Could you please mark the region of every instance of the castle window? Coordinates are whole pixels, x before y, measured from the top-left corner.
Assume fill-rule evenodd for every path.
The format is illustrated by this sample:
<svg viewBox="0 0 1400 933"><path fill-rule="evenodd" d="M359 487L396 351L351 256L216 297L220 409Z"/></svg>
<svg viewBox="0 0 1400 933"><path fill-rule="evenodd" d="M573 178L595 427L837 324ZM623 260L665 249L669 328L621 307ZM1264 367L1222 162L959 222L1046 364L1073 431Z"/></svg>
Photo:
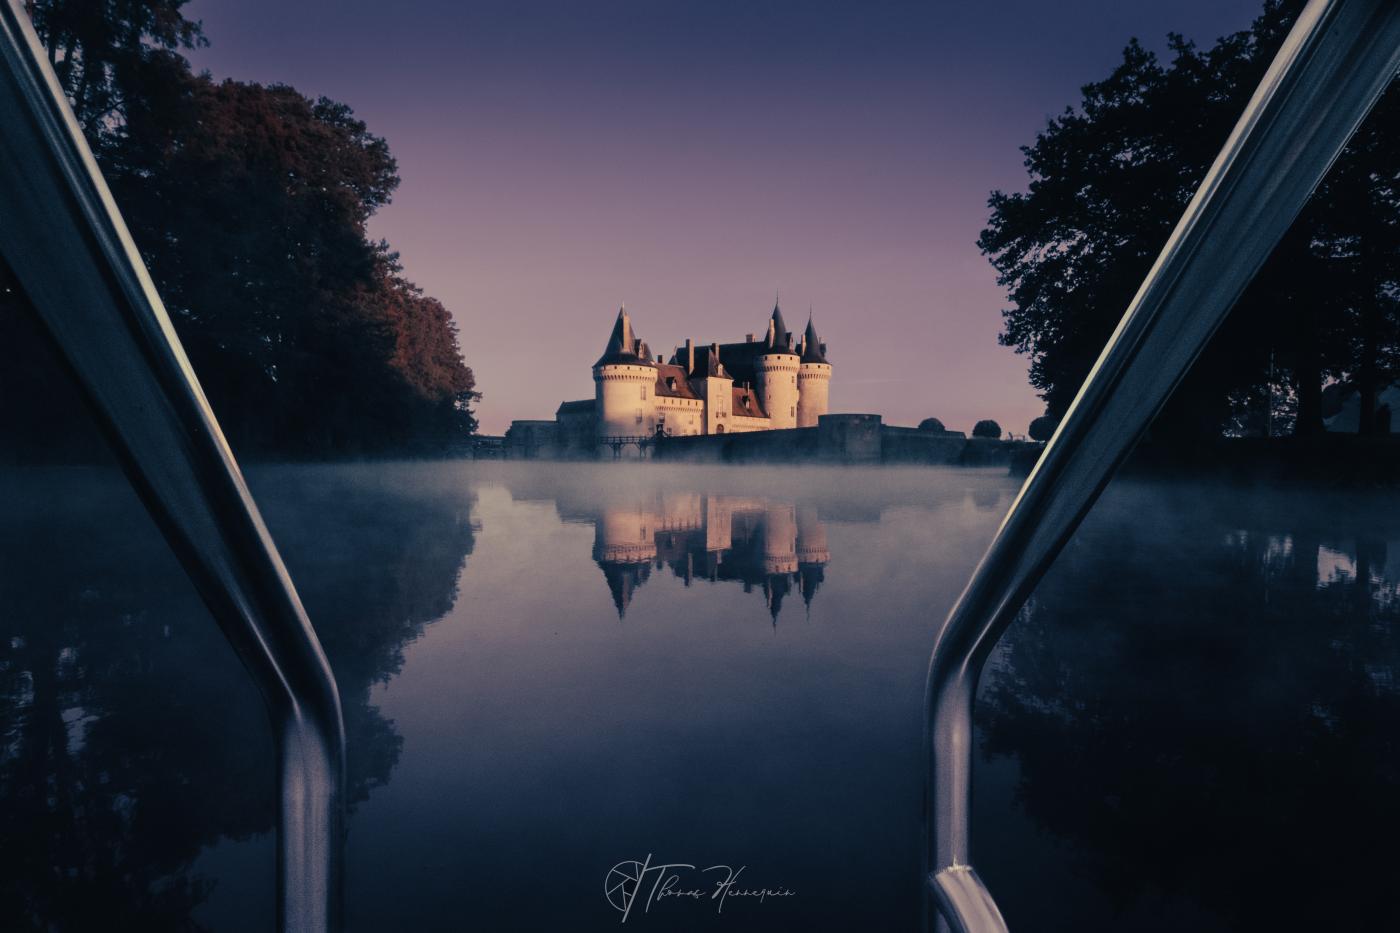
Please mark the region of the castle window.
<svg viewBox="0 0 1400 933"><path fill-rule="evenodd" d="M635 423L641 424L643 420L643 414L641 409L637 409L635 415Z"/></svg>
<svg viewBox="0 0 1400 933"><path fill-rule="evenodd" d="M647 396L647 388L645 384L640 386L640 396L642 400L646 400Z"/></svg>
<svg viewBox="0 0 1400 933"><path fill-rule="evenodd" d="M796 417L795 416L795 407L790 407L790 416Z"/></svg>

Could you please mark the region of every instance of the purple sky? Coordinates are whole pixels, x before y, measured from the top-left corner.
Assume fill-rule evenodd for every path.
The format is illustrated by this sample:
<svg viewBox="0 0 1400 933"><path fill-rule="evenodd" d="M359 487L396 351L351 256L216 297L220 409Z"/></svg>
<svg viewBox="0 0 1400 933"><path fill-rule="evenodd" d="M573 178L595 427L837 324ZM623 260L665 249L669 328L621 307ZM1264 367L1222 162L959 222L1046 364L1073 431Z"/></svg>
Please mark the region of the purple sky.
<svg viewBox="0 0 1400 933"><path fill-rule="evenodd" d="M666 352L689 336L702 343L733 341L763 329L777 289L790 327L800 330L810 305L833 364L832 411L882 412L887 423L911 424L930 414L963 431L986 416L1019 433L1043 409L1025 381L1025 361L996 343L1003 297L974 242L985 221L988 190L1024 188L1020 152L1049 117L1078 100L1078 86L1106 75L1133 34L1159 50L1170 30L1204 43L1249 24L1259 0L920 3L729 0L598 2L511 0L192 0L189 15L203 20L212 45L192 58L217 76L288 84L347 102L393 148L404 180L395 200L371 224L401 252L409 276L451 308L461 326L465 356L477 375L483 431L500 434L512 418L551 417L560 400L592 397L591 364L603 348L619 303L626 302L640 337Z"/></svg>

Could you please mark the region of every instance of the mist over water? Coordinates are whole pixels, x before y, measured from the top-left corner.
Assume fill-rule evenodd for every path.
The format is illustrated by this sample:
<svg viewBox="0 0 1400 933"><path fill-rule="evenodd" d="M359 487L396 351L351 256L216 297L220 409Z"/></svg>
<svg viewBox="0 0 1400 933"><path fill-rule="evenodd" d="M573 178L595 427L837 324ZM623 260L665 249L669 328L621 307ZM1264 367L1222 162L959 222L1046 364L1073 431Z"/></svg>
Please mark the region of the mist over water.
<svg viewBox="0 0 1400 933"><path fill-rule="evenodd" d="M346 705L352 809L347 854L347 912L352 930L615 929L621 916L603 895L608 869L629 859L745 867L742 882L794 891L764 903L664 900L626 925L661 930L916 929L919 916L923 677L935 635L1017 488L1001 471L483 463L260 467L249 480L326 647ZM1016 930L1325 928L1323 909L1343 904L1349 924L1374 926L1396 916L1384 894L1400 860L1361 846L1367 835L1396 825L1400 756L1396 748L1400 517L1394 494L1243 490L1188 484L1115 484L994 655L979 702L974 859ZM100 470L9 473L0 489L0 599L0 915L3 927L97 928L245 930L272 924L272 752L258 696L120 476ZM1275 895L1306 864L1310 883Z"/></svg>

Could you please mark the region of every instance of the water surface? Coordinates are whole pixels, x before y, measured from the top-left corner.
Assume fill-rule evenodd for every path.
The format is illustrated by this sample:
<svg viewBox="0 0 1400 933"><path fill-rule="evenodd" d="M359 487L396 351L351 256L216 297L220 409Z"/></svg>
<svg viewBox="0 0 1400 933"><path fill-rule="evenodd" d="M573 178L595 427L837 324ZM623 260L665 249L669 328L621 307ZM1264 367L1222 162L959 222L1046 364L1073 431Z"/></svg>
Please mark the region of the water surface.
<svg viewBox="0 0 1400 933"><path fill-rule="evenodd" d="M934 635L1015 492L999 471L507 464L260 468L250 480L331 658L346 708L353 807L347 851L347 912L354 930L614 930L622 919L603 892L610 868L634 860L745 867L739 884L793 892L763 901L666 899L629 915L626 926L662 930L917 929L923 676ZM1388 890L1399 860L1366 843L1395 829L1400 516L1389 493L1306 493L1130 482L1113 487L996 653L981 692L975 807L976 861L1015 930L1321 929L1394 924ZM120 477L91 469L8 473L3 486L0 661L0 906L5 928L246 930L271 927L273 784L270 742L256 693Z"/></svg>

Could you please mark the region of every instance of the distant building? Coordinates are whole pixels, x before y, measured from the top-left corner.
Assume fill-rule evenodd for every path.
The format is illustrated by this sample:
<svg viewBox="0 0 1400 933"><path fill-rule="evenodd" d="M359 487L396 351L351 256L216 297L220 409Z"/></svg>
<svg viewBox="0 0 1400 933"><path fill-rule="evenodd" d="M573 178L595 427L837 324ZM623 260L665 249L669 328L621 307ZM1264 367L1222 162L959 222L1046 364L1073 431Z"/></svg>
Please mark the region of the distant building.
<svg viewBox="0 0 1400 933"><path fill-rule="evenodd" d="M804 333L796 342L787 327L776 303L762 338L750 333L744 342L698 346L689 338L664 363L635 335L627 310L620 310L603 355L593 364L594 398L561 403L554 422L516 421L507 434L507 447L520 457L594 453L607 447L639 446L658 435L678 436L750 432L817 426L819 417L828 412L832 367L810 317Z"/></svg>

